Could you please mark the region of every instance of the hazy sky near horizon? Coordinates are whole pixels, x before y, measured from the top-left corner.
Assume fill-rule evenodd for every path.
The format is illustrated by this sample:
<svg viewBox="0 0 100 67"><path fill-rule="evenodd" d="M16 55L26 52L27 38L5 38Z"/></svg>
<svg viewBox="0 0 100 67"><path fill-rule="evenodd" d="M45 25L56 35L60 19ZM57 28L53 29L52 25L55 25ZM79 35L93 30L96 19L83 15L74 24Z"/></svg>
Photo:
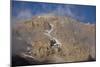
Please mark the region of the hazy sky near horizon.
<svg viewBox="0 0 100 67"><path fill-rule="evenodd" d="M87 22L94 23L95 25L96 19L96 6L79 5L67 4L59 4L55 3L57 4L52 3L48 3L38 2L32 2L18 1L12 1L12 20L21 20L22 18L22 20L26 19L30 19L32 16L37 15L49 13L51 13L58 16L69 16L82 22Z"/></svg>

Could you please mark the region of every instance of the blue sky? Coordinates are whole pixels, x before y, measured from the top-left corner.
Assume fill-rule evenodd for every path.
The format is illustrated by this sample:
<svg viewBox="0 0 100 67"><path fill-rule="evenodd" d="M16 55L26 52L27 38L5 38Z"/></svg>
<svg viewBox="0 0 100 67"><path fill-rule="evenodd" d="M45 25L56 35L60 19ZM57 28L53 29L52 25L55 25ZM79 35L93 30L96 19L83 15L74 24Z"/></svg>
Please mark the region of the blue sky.
<svg viewBox="0 0 100 67"><path fill-rule="evenodd" d="M58 16L69 16L82 22L85 22L88 23L86 22L93 23L95 24L96 22L96 6L91 6L83 5L79 5L65 4L59 4L55 3L57 4L52 3L48 3L38 2L32 2L18 1L13 1L12 4L12 20L16 21L17 20L26 19L30 19L32 16L37 15L43 14L50 13L54 14Z"/></svg>

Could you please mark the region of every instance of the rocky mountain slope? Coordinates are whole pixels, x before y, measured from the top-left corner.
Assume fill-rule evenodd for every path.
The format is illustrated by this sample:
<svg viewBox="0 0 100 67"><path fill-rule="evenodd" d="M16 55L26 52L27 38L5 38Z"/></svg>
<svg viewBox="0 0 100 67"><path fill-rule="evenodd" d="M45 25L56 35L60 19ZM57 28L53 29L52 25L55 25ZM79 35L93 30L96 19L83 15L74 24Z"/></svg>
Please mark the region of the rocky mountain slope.
<svg viewBox="0 0 100 67"><path fill-rule="evenodd" d="M32 16L34 17L30 20L22 21L18 21L12 29L12 55L18 55L23 58L29 61L34 64L35 63L31 61L34 60L35 60L42 63L57 63L68 62L87 61L94 60L96 59L95 52L95 45L96 47L95 40L95 24L91 24L80 22L76 20L69 17L61 16L46 15L42 15L40 16ZM31 60L28 59L32 58L31 59ZM18 62L17 60L16 62Z"/></svg>

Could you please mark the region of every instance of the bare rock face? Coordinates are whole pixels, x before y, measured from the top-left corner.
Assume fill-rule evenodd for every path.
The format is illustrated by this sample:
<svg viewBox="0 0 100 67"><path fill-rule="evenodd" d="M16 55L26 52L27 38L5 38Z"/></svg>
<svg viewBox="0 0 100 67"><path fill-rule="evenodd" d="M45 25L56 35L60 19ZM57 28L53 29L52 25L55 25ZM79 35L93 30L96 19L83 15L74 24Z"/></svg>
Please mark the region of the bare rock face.
<svg viewBox="0 0 100 67"><path fill-rule="evenodd" d="M20 55L25 58L28 59L28 58L32 58L31 60L35 59L36 60L42 63L42 62L49 63L69 62L80 61L85 61L94 60L96 59L95 48L95 25L93 24L82 23L73 19L68 17L57 16L49 15L51 16L45 15L41 16L35 16L31 19L33 20L24 21L20 23L17 23L15 27L12 32L13 33L11 37L15 39L12 39L13 44L12 42L13 54L16 55L14 54ZM18 47L15 47L16 46Z"/></svg>

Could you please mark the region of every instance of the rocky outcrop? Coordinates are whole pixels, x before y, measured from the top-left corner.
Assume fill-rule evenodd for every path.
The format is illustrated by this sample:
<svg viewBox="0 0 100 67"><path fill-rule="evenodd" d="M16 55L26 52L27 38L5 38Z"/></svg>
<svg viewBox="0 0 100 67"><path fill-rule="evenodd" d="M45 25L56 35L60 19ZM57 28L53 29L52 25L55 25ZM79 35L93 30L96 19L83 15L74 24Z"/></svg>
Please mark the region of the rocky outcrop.
<svg viewBox="0 0 100 67"><path fill-rule="evenodd" d="M82 23L71 18L67 17L48 15L43 15L41 16L35 16L31 19L33 20L23 21L21 22L23 23L18 23L14 25L17 25L13 28L12 35L12 39L13 37L15 38L11 40L13 41L12 46L16 45L20 45L17 47L13 47L13 54L15 54L15 53L19 55L20 53L21 57L23 57L27 59L31 57L40 62L53 63L67 62L84 61L95 60L96 56L95 55L95 24L90 24ZM21 49L20 50L17 48L21 48ZM24 47L22 48L20 47ZM16 48L16 52L15 50Z"/></svg>

